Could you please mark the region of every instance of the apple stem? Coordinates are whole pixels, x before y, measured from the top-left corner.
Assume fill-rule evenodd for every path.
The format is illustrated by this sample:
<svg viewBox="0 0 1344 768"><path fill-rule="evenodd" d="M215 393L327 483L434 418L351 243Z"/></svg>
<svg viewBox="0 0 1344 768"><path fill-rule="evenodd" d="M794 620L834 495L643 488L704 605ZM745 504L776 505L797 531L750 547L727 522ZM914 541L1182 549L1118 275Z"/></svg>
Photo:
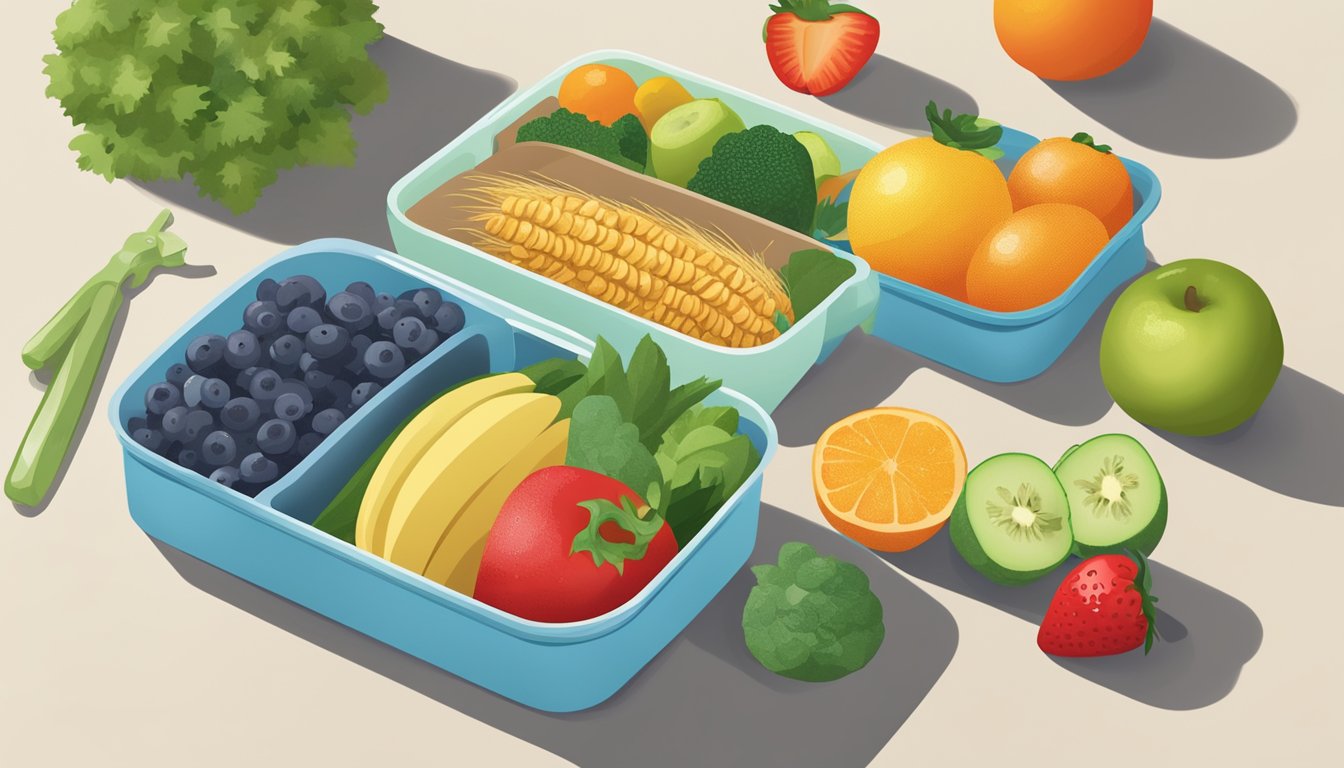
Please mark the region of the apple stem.
<svg viewBox="0 0 1344 768"><path fill-rule="evenodd" d="M1186 288L1184 295L1184 303L1187 310L1194 312L1198 312L1207 304L1198 297L1195 286L1191 285Z"/></svg>

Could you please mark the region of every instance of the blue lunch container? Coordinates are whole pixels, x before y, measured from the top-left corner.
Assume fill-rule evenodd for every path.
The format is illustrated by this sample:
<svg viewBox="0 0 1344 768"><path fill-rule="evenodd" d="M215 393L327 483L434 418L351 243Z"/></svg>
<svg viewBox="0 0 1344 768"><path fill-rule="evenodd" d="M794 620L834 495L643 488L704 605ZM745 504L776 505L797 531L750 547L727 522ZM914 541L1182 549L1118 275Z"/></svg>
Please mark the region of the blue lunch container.
<svg viewBox="0 0 1344 768"><path fill-rule="evenodd" d="M524 620L456 592L318 530L309 524L377 445L424 402L458 381L485 373L516 370L549 357L587 357L592 342L550 322L372 246L343 239L325 239L294 247L253 271L201 311L134 372L115 392L109 414L123 450L128 503L133 520L150 536L316 612L518 702L547 711L571 711L591 707L611 696L683 629L744 564L755 543L763 471L778 446L774 424L757 404L730 390L717 391L707 402L737 408L741 426L763 458L748 480L645 589L622 607L590 620L555 625ZM437 288L465 309L466 326L410 368L354 414L290 472L253 499L181 467L132 441L125 427L130 417L143 415L143 393L172 364L182 360L188 342L199 334L233 330L263 278L282 279L294 274L311 274L330 290L361 279L391 293L426 285ZM674 381L698 374L673 367Z"/></svg>

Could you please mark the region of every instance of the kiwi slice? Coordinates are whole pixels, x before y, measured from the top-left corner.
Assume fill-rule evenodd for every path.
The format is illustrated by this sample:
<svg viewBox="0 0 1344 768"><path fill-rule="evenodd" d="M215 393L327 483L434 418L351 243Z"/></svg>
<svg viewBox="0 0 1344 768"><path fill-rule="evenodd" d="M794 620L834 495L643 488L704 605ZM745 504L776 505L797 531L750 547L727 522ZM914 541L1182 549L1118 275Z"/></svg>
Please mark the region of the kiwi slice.
<svg viewBox="0 0 1344 768"><path fill-rule="evenodd" d="M1086 557L1106 552L1134 549L1148 555L1155 549L1165 530L1167 518L1167 499L1164 483L1154 462L1144 447L1130 435L1106 434L1094 438L1067 451L1056 464L1055 471L1068 496L1071 514L1075 554Z"/></svg>
<svg viewBox="0 0 1344 768"><path fill-rule="evenodd" d="M950 517L949 532L956 549L969 564L994 582L1011 585L1027 583L1053 570L1069 556L1073 541L1068 497L1050 466L1034 456L1008 452L983 461L969 473L962 493Z"/></svg>

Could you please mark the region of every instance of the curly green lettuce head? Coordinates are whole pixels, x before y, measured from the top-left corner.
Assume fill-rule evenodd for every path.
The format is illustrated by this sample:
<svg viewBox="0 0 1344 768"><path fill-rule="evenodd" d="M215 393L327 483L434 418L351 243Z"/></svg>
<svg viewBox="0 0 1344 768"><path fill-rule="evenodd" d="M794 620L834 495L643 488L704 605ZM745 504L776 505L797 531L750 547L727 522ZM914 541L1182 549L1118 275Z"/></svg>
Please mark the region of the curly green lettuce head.
<svg viewBox="0 0 1344 768"><path fill-rule="evenodd" d="M366 47L382 36L383 26L372 18L377 7L368 0L181 0L169 3L152 0L77 0L57 17L54 38L58 52L45 57L48 92L82 131L70 144L81 168L108 178L179 179L190 173L200 191L238 213L251 208L280 169L301 165L353 165L356 143L349 127L351 108L363 115L387 97L386 75L367 55Z"/></svg>
<svg viewBox="0 0 1344 768"><path fill-rule="evenodd" d="M885 636L881 603L870 589L867 575L857 566L833 557L821 556L806 543L790 542L781 547L778 565L760 565L752 569L759 583L750 592L743 614L743 628L748 649L761 664L777 674L811 683L839 679L865 666L877 652Z"/></svg>

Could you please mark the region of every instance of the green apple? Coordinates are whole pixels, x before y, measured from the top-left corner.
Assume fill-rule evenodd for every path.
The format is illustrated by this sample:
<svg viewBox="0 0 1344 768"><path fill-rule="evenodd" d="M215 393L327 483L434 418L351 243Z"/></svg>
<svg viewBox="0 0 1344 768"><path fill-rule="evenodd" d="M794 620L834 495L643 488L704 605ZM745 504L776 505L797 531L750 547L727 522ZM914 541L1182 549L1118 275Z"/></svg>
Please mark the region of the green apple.
<svg viewBox="0 0 1344 768"><path fill-rule="evenodd" d="M1228 431L1251 417L1266 399L1282 367L1284 348L1278 319L1265 293L1248 275L1226 264L1206 259L1190 259L1167 264L1137 279L1119 296L1105 324L1100 345L1100 369L1106 387L1119 406L1141 424L1182 434L1200 436Z"/></svg>
<svg viewBox="0 0 1344 768"><path fill-rule="evenodd" d="M745 124L740 116L718 99L697 99L669 110L654 125L650 133L650 162L657 178L684 188L697 171L702 160L709 157L717 141L725 135L745 130Z"/></svg>
<svg viewBox="0 0 1344 768"><path fill-rule="evenodd" d="M812 160L814 179L818 184L826 178L840 175L842 169L839 158L823 137L812 131L800 131L792 134L807 150Z"/></svg>

